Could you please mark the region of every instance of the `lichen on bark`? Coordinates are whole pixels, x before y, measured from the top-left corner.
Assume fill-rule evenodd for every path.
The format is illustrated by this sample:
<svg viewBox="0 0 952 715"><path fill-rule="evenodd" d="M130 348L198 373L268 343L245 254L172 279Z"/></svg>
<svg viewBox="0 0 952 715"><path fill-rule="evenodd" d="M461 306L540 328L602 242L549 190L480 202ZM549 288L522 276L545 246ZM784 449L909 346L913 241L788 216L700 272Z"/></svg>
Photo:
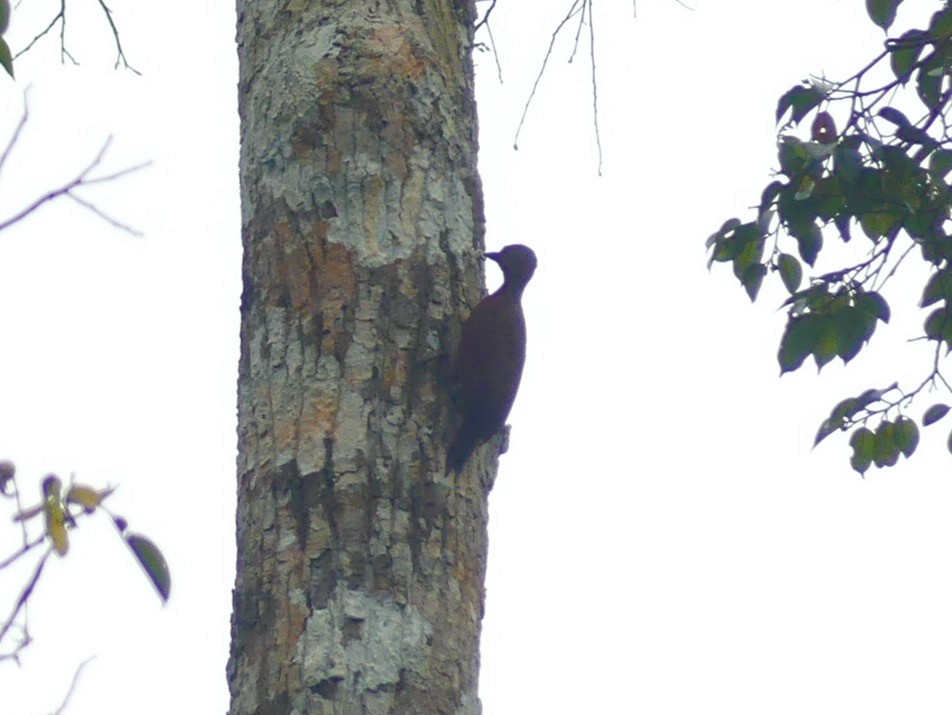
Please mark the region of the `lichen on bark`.
<svg viewBox="0 0 952 715"><path fill-rule="evenodd" d="M244 248L239 408L238 556L229 669L233 713L477 713L478 648L486 554L486 495L496 466L492 454L479 456L461 476L442 474L453 414L447 394L449 355L462 317L482 292L482 199L476 167L476 129L471 58L472 4L453 0L279 3L239 0L242 207Z"/></svg>

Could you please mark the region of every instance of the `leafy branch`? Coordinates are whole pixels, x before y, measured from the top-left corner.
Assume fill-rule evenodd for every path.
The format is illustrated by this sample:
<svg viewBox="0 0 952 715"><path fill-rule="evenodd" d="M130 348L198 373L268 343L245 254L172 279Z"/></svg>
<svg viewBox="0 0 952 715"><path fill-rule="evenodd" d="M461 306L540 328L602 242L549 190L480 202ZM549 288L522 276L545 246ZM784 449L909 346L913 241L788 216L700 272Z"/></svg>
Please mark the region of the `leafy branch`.
<svg viewBox="0 0 952 715"><path fill-rule="evenodd" d="M952 239L945 228L952 211L952 188L947 181L952 168L952 142L948 122L952 93L952 8L946 2L924 29L911 29L896 38L887 38L882 51L851 76L837 83L815 76L781 95L775 116L779 125L777 177L764 188L754 221L730 220L708 238L709 264L727 262L753 302L767 275L776 273L790 296L784 303L788 317L777 355L782 373L799 369L810 356L819 370L836 356L847 364L869 343L879 323L889 323L890 309L882 291L915 249L933 271L923 290L920 307L938 306L925 318L923 339L936 343L932 372L912 391L904 391L895 384L884 390L871 389L837 404L819 429L815 445L837 430L853 429L851 465L862 474L870 465L893 466L901 455L912 456L920 436L916 422L903 413L925 388L952 390L939 369L943 350L952 351ZM804 263L812 270L830 234L849 245L857 225L866 239L860 245L865 257L811 278L803 289ZM891 26L900 0L880 0L866 3L872 21L885 30ZM894 105L907 97L923 107L914 121ZM871 75L887 61L892 77L869 89ZM808 140L796 136L796 129L812 115ZM932 424L943 415L927 412L922 424ZM838 132L835 114L840 114L842 130Z"/></svg>

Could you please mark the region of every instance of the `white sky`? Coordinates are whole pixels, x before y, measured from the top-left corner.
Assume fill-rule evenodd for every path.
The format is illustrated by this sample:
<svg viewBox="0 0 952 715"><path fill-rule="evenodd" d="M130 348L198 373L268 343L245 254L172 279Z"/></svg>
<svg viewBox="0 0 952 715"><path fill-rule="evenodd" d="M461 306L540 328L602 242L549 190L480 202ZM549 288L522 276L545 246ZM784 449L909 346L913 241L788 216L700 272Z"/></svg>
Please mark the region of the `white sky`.
<svg viewBox="0 0 952 715"><path fill-rule="evenodd" d="M671 0L639 0L636 20L630 2L597 3L595 15L604 176L596 177L587 48L569 66L569 34L560 42L514 153L513 134L551 33L570 2L500 0L492 19L505 82L501 86L491 54L478 54L481 158L490 248L521 241L535 248L541 264L525 296L531 342L523 387L512 416L512 442L492 495L487 610L483 632L481 695L487 715L534 713L947 713L952 705L951 458L943 447L949 424L926 430L914 460L861 479L848 468L846 438L837 434L811 453L815 428L839 398L898 380L912 387L930 366L927 351L905 342L921 332L916 270L897 274L893 323L845 370L837 359L817 378L811 367L779 379L776 352L784 293L771 277L754 308L725 265L707 274L703 240L729 216L747 217L775 162L773 113L778 95L810 72L841 78L865 63L882 40L858 0L692 0L693 13ZM22 88L32 82L30 124L0 180L0 221L41 192L73 177L113 134L106 172L151 159L153 167L89 194L101 208L146 233L131 239L70 203L55 204L0 237L0 329L6 337L0 373L0 457L14 459L27 492L51 470L89 484L120 484L110 506L160 545L172 565L173 599L163 609L105 519L88 519L74 535L69 558L49 563L29 612L32 637L21 668L0 662L0 713L34 715L56 709L78 663L91 656L67 711L72 715L224 712L228 705L225 679L234 560L234 461L240 247L237 182L236 58L232 3L113 3L128 59L144 76L113 70L110 38L94 3L73 8L67 38L81 67L59 66L56 36L17 63L18 83L1 80L0 146L19 117ZM15 19L8 38L15 49L31 35L59 2L34 0ZM0 619L23 583L23 572L0 573ZM906 0L898 25L934 10L933 0ZM18 532L0 528L0 557L15 549Z"/></svg>

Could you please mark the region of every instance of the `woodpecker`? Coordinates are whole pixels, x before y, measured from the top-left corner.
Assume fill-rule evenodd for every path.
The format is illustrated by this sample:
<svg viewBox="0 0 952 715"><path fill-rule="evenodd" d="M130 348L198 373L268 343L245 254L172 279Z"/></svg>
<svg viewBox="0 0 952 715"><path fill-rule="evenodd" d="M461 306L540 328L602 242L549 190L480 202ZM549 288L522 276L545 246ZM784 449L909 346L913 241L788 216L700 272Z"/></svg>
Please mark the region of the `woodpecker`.
<svg viewBox="0 0 952 715"><path fill-rule="evenodd" d="M459 388L462 423L447 453L446 472L461 472L466 462L479 443L487 440L503 427L513 404L521 378L526 355L526 330L521 297L538 264L534 251L523 245L508 245L498 252L485 253L485 257L497 263L503 272L504 282L497 291L481 300L473 309L463 326L458 350L453 367L453 376Z"/></svg>

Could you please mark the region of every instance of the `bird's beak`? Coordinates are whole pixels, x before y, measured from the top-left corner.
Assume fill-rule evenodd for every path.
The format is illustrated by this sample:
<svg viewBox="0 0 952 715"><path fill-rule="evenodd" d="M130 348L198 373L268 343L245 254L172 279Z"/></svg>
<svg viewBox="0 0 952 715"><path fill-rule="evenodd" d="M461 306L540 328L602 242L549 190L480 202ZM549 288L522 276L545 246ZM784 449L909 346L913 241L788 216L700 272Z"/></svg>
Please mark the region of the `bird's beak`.
<svg viewBox="0 0 952 715"><path fill-rule="evenodd" d="M497 252L488 252L484 254L484 257L493 261L499 263L500 256L501 254Z"/></svg>

